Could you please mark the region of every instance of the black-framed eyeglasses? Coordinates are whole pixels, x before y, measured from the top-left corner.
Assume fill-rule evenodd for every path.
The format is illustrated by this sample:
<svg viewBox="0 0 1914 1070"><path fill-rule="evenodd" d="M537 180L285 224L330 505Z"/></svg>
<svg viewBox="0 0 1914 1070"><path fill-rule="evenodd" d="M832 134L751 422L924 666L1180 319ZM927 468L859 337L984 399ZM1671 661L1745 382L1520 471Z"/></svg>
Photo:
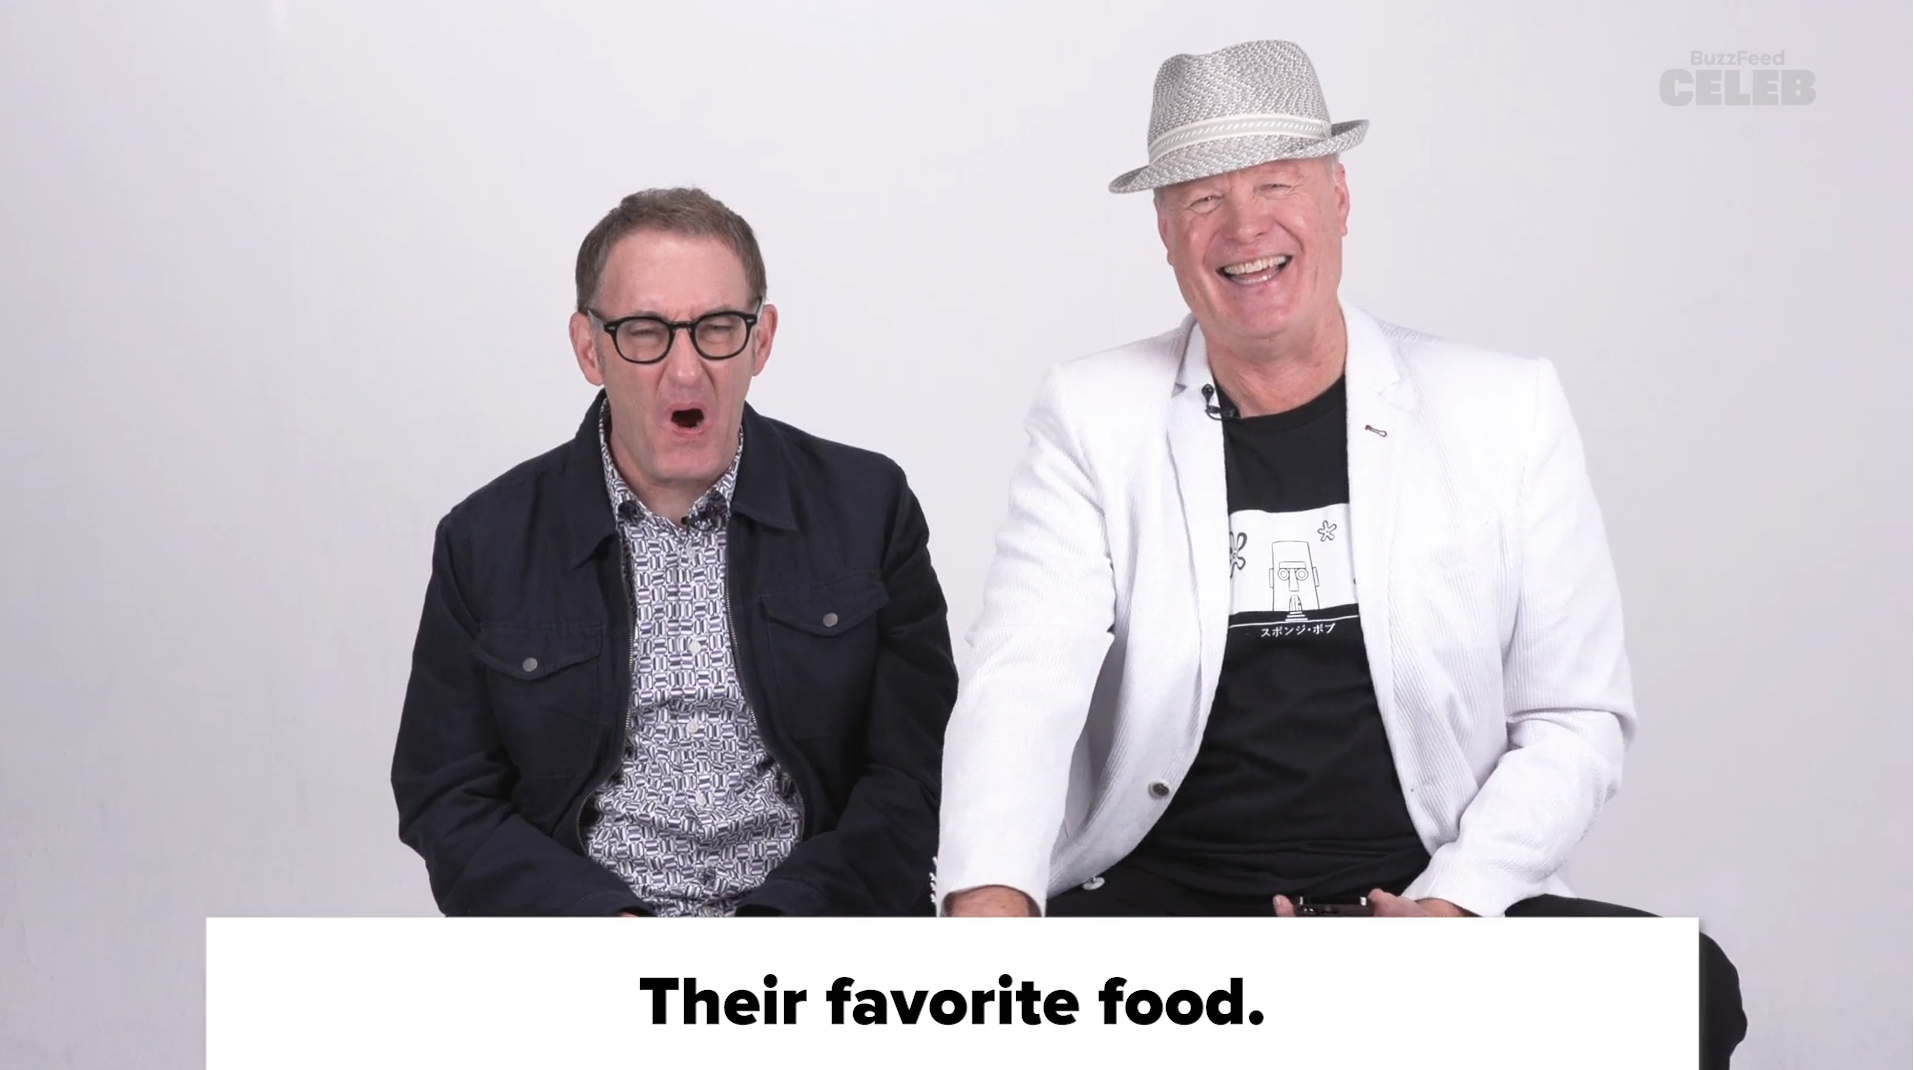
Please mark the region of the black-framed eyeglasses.
<svg viewBox="0 0 1914 1070"><path fill-rule="evenodd" d="M643 314L608 320L589 308L586 312L611 336L619 356L628 362L643 365L664 360L680 328L688 333L695 351L705 360L718 361L735 357L746 348L752 330L760 314L718 309L689 321L670 321L658 316Z"/></svg>

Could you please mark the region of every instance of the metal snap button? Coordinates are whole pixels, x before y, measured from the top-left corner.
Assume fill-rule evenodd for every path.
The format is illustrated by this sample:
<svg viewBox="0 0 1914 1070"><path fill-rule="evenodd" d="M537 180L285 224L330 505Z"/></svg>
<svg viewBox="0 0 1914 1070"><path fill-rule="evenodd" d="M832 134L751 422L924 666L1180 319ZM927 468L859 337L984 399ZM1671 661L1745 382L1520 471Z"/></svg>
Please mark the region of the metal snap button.
<svg viewBox="0 0 1914 1070"><path fill-rule="evenodd" d="M523 661L521 666L522 670L529 673L537 670L539 663L535 657L528 657Z"/></svg>
<svg viewBox="0 0 1914 1070"><path fill-rule="evenodd" d="M1159 781L1151 783L1148 789L1150 794L1156 798L1162 798L1170 795L1170 789L1167 784Z"/></svg>
<svg viewBox="0 0 1914 1070"><path fill-rule="evenodd" d="M823 626L828 628L835 627L839 620L838 614L831 612L825 614L822 619Z"/></svg>
<svg viewBox="0 0 1914 1070"><path fill-rule="evenodd" d="M1091 878L1082 884L1081 888L1086 891L1092 891L1096 890L1104 885L1105 881L1103 877L1099 875Z"/></svg>

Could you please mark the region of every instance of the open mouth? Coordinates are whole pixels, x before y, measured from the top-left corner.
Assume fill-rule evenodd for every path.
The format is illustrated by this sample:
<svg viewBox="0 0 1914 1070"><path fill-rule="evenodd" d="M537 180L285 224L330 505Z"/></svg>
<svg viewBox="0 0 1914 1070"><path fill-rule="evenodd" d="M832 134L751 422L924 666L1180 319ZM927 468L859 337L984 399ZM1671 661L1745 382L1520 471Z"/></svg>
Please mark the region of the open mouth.
<svg viewBox="0 0 1914 1070"><path fill-rule="evenodd" d="M702 408L694 407L673 409L670 413L670 420L675 426L688 430L695 430L701 427L705 420L705 413Z"/></svg>
<svg viewBox="0 0 1914 1070"><path fill-rule="evenodd" d="M1225 266L1219 269L1219 274L1231 282L1241 285L1248 285L1266 281L1274 277L1290 264L1293 258L1289 253L1277 255Z"/></svg>

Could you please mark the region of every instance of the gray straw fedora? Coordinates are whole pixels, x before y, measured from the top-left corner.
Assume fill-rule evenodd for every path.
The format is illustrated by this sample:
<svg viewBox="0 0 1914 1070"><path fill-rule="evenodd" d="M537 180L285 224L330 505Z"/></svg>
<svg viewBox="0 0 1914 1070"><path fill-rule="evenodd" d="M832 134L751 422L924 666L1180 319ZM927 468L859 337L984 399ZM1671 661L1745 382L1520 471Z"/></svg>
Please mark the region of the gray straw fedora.
<svg viewBox="0 0 1914 1070"><path fill-rule="evenodd" d="M1181 183L1281 159L1313 158L1339 153L1360 144L1367 130L1367 119L1332 124L1313 65L1301 48L1290 41L1250 41L1206 54L1179 54L1164 62L1158 71L1148 135L1148 164L1117 177L1108 188L1117 194Z"/></svg>

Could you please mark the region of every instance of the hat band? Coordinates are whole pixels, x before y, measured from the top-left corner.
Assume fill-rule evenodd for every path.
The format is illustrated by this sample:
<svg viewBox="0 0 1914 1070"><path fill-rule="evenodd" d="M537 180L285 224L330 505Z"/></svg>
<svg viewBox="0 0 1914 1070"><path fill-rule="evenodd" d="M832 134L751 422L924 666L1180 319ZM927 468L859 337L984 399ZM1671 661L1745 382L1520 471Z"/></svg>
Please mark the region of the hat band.
<svg viewBox="0 0 1914 1070"><path fill-rule="evenodd" d="M1203 120L1172 128L1151 141L1148 152L1152 164L1170 154L1197 144L1224 139L1259 136L1279 136L1310 140L1323 140L1330 135L1331 125L1328 121L1311 117L1280 113L1248 113Z"/></svg>

